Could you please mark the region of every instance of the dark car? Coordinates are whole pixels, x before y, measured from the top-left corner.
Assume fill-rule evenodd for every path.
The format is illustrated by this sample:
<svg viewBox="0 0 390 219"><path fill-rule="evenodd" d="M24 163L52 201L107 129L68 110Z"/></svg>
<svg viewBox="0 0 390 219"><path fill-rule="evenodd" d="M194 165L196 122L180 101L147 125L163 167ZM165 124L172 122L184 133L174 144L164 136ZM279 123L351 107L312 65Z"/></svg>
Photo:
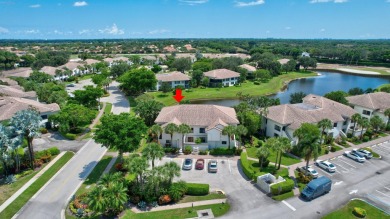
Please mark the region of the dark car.
<svg viewBox="0 0 390 219"><path fill-rule="evenodd" d="M192 162L193 164L192 159L188 158L186 158L183 164L183 170L191 170L192 168Z"/></svg>
<svg viewBox="0 0 390 219"><path fill-rule="evenodd" d="M196 161L195 168L195 169L199 170L203 170L204 168L204 163L205 163L204 159L199 159Z"/></svg>

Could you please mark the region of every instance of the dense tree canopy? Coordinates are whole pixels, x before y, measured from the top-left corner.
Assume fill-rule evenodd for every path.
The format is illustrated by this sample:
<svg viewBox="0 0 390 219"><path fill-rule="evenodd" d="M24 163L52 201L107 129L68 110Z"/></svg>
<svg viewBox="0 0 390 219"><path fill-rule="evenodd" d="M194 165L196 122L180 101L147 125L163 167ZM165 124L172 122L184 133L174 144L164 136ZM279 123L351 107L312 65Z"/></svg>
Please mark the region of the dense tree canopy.
<svg viewBox="0 0 390 219"><path fill-rule="evenodd" d="M331 92L330 92L324 95L324 97L325 97L332 100L343 104L348 105L348 100L345 98L349 95L343 91L333 91Z"/></svg>
<svg viewBox="0 0 390 219"><path fill-rule="evenodd" d="M19 62L19 58L15 53L7 52L9 51L0 50L0 70L5 70L14 68L14 65Z"/></svg>
<svg viewBox="0 0 390 219"><path fill-rule="evenodd" d="M154 124L154 122L158 115L161 110L164 106L162 103L157 101L153 99L144 99L146 100L137 101L137 105L134 109L134 112L138 115L144 120L146 125L150 126Z"/></svg>
<svg viewBox="0 0 390 219"><path fill-rule="evenodd" d="M121 89L125 91L127 95L136 96L148 90L150 90L155 89L157 82L155 74L151 71L146 69L147 68L142 68L140 69L134 69L128 72L127 72L119 78L121 85L120 84Z"/></svg>
<svg viewBox="0 0 390 219"><path fill-rule="evenodd" d="M98 106L98 98L102 97L103 93L104 93L102 89L98 87L94 88L92 85L84 86L85 90L78 90L74 91L74 96L73 100L78 103L83 105L89 108L97 108Z"/></svg>

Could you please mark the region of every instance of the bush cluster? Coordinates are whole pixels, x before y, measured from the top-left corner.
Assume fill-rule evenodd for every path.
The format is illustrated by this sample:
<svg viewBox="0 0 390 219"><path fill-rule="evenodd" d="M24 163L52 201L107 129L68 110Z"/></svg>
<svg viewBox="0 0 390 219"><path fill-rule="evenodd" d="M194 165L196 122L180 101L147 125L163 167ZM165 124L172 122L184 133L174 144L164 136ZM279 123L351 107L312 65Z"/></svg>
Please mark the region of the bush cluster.
<svg viewBox="0 0 390 219"><path fill-rule="evenodd" d="M365 209L358 207L354 207L353 214L357 217L362 218L366 217L367 214Z"/></svg>
<svg viewBox="0 0 390 219"><path fill-rule="evenodd" d="M293 189L295 185L293 180L289 179L287 179L285 180L287 181L276 184L275 184L271 186L271 192L273 195L277 195L282 194L289 192ZM279 187L280 189L280 194L279 191Z"/></svg>
<svg viewBox="0 0 390 219"><path fill-rule="evenodd" d="M64 137L70 140L75 140L77 136L78 135L70 133L66 133L65 132Z"/></svg>
<svg viewBox="0 0 390 219"><path fill-rule="evenodd" d="M167 153L176 154L179 150L179 148L171 147L164 147L164 152Z"/></svg>
<svg viewBox="0 0 390 219"><path fill-rule="evenodd" d="M186 195L200 196L209 194L209 184L191 183L187 183L187 190Z"/></svg>
<svg viewBox="0 0 390 219"><path fill-rule="evenodd" d="M234 149L222 148L215 148L210 151L210 155L234 155L235 153Z"/></svg>
<svg viewBox="0 0 390 219"><path fill-rule="evenodd" d="M240 160L242 169L244 173L249 179L253 179L254 175L254 172L251 170L249 162L247 158L247 154L246 152L242 152L240 156Z"/></svg>
<svg viewBox="0 0 390 219"><path fill-rule="evenodd" d="M192 153L192 147L187 145L188 146L185 146L183 153L187 155Z"/></svg>

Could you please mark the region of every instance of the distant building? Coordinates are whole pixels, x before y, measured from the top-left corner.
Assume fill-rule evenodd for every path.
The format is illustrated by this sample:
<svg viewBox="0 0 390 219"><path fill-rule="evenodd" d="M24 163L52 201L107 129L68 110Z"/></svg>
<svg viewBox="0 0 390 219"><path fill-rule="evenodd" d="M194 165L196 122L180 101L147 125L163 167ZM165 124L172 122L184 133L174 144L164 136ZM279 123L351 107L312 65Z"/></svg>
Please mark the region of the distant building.
<svg viewBox="0 0 390 219"><path fill-rule="evenodd" d="M247 70L248 73L254 73L252 72L256 71L256 67L252 66L248 64L243 64L238 67L240 67Z"/></svg>
<svg viewBox="0 0 390 219"><path fill-rule="evenodd" d="M388 121L388 117L384 115L384 113L386 109L390 109L390 93L380 92L376 92L374 93L370 93L361 95L351 96L346 98L351 106L353 107L355 111L359 113L362 117L369 119L373 116L378 115L386 124Z"/></svg>
<svg viewBox="0 0 390 219"><path fill-rule="evenodd" d="M177 71L173 72L167 73L156 74L157 83L156 88L156 90L159 90L163 83L169 83L171 87L171 88L175 88L177 86L182 86L185 88L189 88L189 85L190 77L187 75Z"/></svg>
<svg viewBox="0 0 390 219"><path fill-rule="evenodd" d="M204 72L204 76L209 78L210 80L210 86L215 87L213 86L218 86L218 84L222 84L222 86L233 86L238 83L240 75L239 73L226 69L215 69L217 70L207 71L209 72Z"/></svg>
<svg viewBox="0 0 390 219"><path fill-rule="evenodd" d="M307 52L303 52L301 55L301 57L310 57L310 54Z"/></svg>
<svg viewBox="0 0 390 219"><path fill-rule="evenodd" d="M17 87L10 86L0 85L0 96L7 96L12 97L25 98L33 100L37 100L37 96L35 91L23 92L25 91L15 88Z"/></svg>

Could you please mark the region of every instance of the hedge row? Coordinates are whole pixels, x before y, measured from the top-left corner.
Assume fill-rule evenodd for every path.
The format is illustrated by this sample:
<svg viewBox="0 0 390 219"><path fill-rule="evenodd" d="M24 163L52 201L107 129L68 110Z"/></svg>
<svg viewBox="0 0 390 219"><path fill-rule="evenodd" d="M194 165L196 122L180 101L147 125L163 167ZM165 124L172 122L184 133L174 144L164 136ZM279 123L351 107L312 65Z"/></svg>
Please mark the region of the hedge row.
<svg viewBox="0 0 390 219"><path fill-rule="evenodd" d="M252 179L254 178L254 173L251 168L249 162L247 158L247 154L246 152L242 152L240 156L240 160L242 169L244 173L247 177L247 178Z"/></svg>
<svg viewBox="0 0 390 219"><path fill-rule="evenodd" d="M289 192L293 189L295 185L293 180L289 179L286 179L286 181L281 183L275 184L271 186L271 192L273 195L277 195L282 194ZM279 192L279 187L281 188L280 193Z"/></svg>
<svg viewBox="0 0 390 219"><path fill-rule="evenodd" d="M186 195L201 196L210 194L209 193L209 184L191 183L186 183L187 187Z"/></svg>

